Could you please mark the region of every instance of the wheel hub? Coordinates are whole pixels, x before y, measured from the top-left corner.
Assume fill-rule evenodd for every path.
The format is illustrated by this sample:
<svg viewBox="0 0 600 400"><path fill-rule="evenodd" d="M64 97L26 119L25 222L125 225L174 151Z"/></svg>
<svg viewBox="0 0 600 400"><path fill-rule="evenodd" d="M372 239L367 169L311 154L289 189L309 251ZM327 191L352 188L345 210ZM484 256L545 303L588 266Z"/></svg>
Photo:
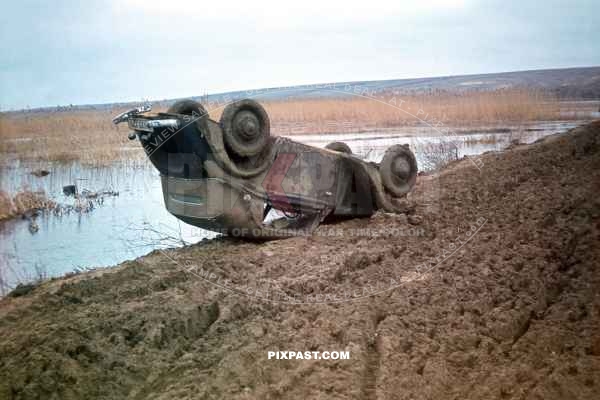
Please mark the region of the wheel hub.
<svg viewBox="0 0 600 400"><path fill-rule="evenodd" d="M260 125L258 118L252 113L248 111L241 111L235 117L234 125L237 131L241 136L244 140L250 140L256 137L259 131Z"/></svg>
<svg viewBox="0 0 600 400"><path fill-rule="evenodd" d="M393 161L392 166L392 170L393 174L404 180L407 180L410 175L410 172L411 168L409 163L405 158L401 157L398 157Z"/></svg>

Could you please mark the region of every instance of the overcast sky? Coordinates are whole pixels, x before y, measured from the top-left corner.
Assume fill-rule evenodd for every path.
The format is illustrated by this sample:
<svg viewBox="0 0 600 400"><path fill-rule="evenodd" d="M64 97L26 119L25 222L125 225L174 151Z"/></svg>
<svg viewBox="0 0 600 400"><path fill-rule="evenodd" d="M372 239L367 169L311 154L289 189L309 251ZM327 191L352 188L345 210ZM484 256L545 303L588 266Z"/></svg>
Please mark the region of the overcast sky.
<svg viewBox="0 0 600 400"><path fill-rule="evenodd" d="M90 0L40 1L4 2L0 22L0 105L2 109L57 105L172 98L243 89L324 82L405 78L563 67L600 65L600 7L597 1L515 1L435 0L393 1L373 0L328 2L324 0L275 1L123 0Z"/></svg>

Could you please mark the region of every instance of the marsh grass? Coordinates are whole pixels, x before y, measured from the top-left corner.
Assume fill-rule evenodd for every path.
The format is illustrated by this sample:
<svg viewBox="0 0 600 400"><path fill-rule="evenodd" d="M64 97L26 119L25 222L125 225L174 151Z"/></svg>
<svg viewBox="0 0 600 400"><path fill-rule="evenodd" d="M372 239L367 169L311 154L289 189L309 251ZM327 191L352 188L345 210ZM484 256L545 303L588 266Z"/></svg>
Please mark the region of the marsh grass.
<svg viewBox="0 0 600 400"><path fill-rule="evenodd" d="M0 152L22 160L57 162L69 162L77 160L83 164L94 165L105 165L122 158L136 156L141 156L142 152L137 146L132 146L127 138L128 130L126 126L114 126L111 121L113 116L123 110L115 109L112 110L73 110L48 112L19 112L0 114ZM133 148L138 151L127 151L128 147Z"/></svg>
<svg viewBox="0 0 600 400"><path fill-rule="evenodd" d="M6 191L0 191L0 221L2 220L24 215L30 212L38 210L51 210L56 207L56 203L48 198L44 192L40 191L32 191L28 189L19 190L12 198Z"/></svg>
<svg viewBox="0 0 600 400"><path fill-rule="evenodd" d="M435 171L439 170L446 165L458 159L458 149L455 143L448 140L441 139L433 141L413 143L412 150L420 155L419 164L419 169L422 171Z"/></svg>
<svg viewBox="0 0 600 400"><path fill-rule="evenodd" d="M12 202L12 199L9 194L4 191L0 191L0 221L10 218L14 215L14 206Z"/></svg>
<svg viewBox="0 0 600 400"><path fill-rule="evenodd" d="M306 134L355 132L387 130L399 127L433 125L440 123L444 126L467 127L496 126L510 124L518 124L533 121L561 120L560 103L554 96L538 91L509 89L490 92L471 92L458 94L445 92L436 92L420 95L395 95L391 93L384 93L375 99L356 96L350 96L337 99L290 99L285 101L269 102L263 103L271 119L274 132L280 134ZM210 115L217 119L220 110L216 110ZM391 99L395 99L394 106L390 105Z"/></svg>
<svg viewBox="0 0 600 400"><path fill-rule="evenodd" d="M482 134L484 135L472 136L468 136L461 142L466 145L489 144L495 144L499 142L500 136L496 134ZM512 132L509 132L507 137L511 137L513 136Z"/></svg>
<svg viewBox="0 0 600 400"><path fill-rule="evenodd" d="M440 122L447 126L457 126L464 127L509 124L561 119L559 99L540 91L507 89L485 92L473 92L455 93L436 91L423 94L402 94L386 93L378 94L376 99L349 95L345 97L301 99L295 98L262 102L269 114L273 135L282 135L360 132L398 128ZM0 114L0 151L5 159L11 159L59 162L79 161L83 164L100 166L109 164L117 160L144 158L140 145L127 139L129 129L123 124L115 127L111 121L113 116L123 111L126 107L115 107L111 109L85 110L75 108L55 111L25 111ZM219 106L209 110L211 117L218 121L223 108ZM396 108L387 104L391 98L396 98ZM164 111L165 107L162 102L154 111Z"/></svg>

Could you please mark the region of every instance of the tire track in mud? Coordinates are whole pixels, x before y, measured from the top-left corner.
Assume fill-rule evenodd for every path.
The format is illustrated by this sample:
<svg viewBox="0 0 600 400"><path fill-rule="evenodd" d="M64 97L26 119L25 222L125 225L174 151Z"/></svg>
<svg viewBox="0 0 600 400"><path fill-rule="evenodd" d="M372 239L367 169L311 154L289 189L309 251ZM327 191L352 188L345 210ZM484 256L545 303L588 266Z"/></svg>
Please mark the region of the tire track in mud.
<svg viewBox="0 0 600 400"><path fill-rule="evenodd" d="M397 290L342 304L295 306L253 301L226 293L177 269L158 252L110 270L47 282L16 298L6 298L0 308L0 398L28 399L35 398L151 398L193 400L200 398L275 399L345 398L364 399L445 399L564 398L597 399L600 376L600 244L600 200L597 195L600 178L600 122L560 137L553 143L532 145L526 150L485 155L489 168L483 177L471 169L445 172L440 191L441 206L428 220L440 241L453 233L468 207L481 206L481 216L490 217L473 247L460 252L428 280ZM435 237L409 239L419 254L403 247L404 239L385 238L340 240L318 237L289 239L267 244L246 244L223 239L168 252L171 257L185 259L251 284L269 278L291 292L300 283L303 293L325 292L331 284L359 286L386 275L377 270L400 272L413 258L434 256ZM340 350L349 349L351 361L309 362L265 362L268 349ZM345 222L344 227L381 229L401 224L395 220L376 218ZM572 141L583 141L581 161L574 159ZM356 268L346 268L345 257L357 264L358 255L366 259ZM340 262L319 257L334 252L345 256ZM316 264L345 270L322 273Z"/></svg>
<svg viewBox="0 0 600 400"><path fill-rule="evenodd" d="M380 324L387 316L382 310L376 310L373 314L372 319L369 324L371 327L368 332L365 345L365 354L364 361L365 365L361 385L361 398L366 399L377 399L377 383L380 369L381 357L381 342L378 333L378 328Z"/></svg>

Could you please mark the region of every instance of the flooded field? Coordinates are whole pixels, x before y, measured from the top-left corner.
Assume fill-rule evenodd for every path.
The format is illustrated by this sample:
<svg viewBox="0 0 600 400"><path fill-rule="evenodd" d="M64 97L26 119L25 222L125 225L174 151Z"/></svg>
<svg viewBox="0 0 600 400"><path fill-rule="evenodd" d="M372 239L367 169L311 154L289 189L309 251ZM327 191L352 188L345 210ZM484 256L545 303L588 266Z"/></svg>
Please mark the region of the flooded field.
<svg viewBox="0 0 600 400"><path fill-rule="evenodd" d="M164 209L158 172L146 160L103 167L86 167L76 163L66 164L27 164L18 162L1 170L0 185L3 190L13 193L25 187L45 191L50 198L60 204L71 204L74 199L63 194L63 186L75 185L81 190L118 192L117 196L111 196L92 202L86 212L53 213L42 214L35 219L38 229L33 233L28 219L11 220L0 225L0 260L4 290L16 283L45 277L58 276L75 271L114 265L126 260L138 257L158 248L180 246L216 236L216 234L182 223ZM358 156L378 162L389 145L408 143L417 156L420 170L431 169L448 160L490 151L502 150L515 140L526 144L550 134L565 131L575 126L576 122L565 123L549 122L518 129L488 129L445 137L429 128L408 128L394 132L293 136L295 140L322 147L333 141L345 141ZM49 175L42 177L31 176L31 171L42 167L49 170Z"/></svg>

